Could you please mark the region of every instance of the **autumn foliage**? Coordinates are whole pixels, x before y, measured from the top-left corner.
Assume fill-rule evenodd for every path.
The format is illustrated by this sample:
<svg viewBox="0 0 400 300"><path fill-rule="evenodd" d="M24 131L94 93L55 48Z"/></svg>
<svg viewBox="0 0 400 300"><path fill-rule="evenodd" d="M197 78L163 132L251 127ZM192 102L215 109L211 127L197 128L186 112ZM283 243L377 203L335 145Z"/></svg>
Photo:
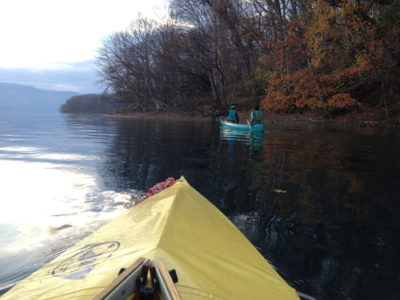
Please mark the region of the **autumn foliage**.
<svg viewBox="0 0 400 300"><path fill-rule="evenodd" d="M111 35L100 50L98 56L99 74L112 92L132 103L140 110L193 109L204 105L212 107L211 111L222 111L231 103L238 103L240 108L249 108L261 100L262 108L279 112L292 112L310 110L326 115L341 113L357 107L369 107L384 112L386 117L400 115L400 4L398 0L169 0L171 19L164 23L145 19L137 19L129 29Z"/></svg>
<svg viewBox="0 0 400 300"><path fill-rule="evenodd" d="M348 109L367 102L366 90L381 89L380 93L381 103L387 108L387 99L383 99L390 89L392 93L398 77L393 75L398 71L398 60L396 60L396 50L398 55L398 38L394 35L399 32L399 19L390 23L390 29L386 27L386 31L382 32L382 15L385 8L369 1L361 2L349 0L336 2L334 6L331 1L312 1L306 19L290 21L287 25L287 35L283 40L270 43L264 45L267 51L264 59L271 67L271 73L266 91L266 95L262 103L264 108L276 111L295 111L301 109Z"/></svg>

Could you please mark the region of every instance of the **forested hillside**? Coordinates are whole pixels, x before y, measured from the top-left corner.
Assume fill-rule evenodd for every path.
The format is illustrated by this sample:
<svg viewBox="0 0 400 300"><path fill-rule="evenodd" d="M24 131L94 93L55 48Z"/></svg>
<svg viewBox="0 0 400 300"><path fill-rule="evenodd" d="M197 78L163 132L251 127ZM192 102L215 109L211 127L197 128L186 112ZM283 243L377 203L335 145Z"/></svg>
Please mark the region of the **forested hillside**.
<svg viewBox="0 0 400 300"><path fill-rule="evenodd" d="M301 112L313 110L325 114L368 108L378 111L382 118L397 117L400 112L400 37L400 5L398 0L329 0L170 0L170 20L164 24L144 19L137 19L128 30L112 34L99 51L98 64L103 81L119 95L135 103L140 110L188 109L207 104L216 109L236 101L242 109L260 101L263 109L278 112Z"/></svg>
<svg viewBox="0 0 400 300"><path fill-rule="evenodd" d="M114 95L104 94L87 94L83 95L77 95L70 98L60 107L60 111L64 113L88 113L107 114L126 109L130 108L134 108L134 103L130 103L129 101L125 101L119 98Z"/></svg>

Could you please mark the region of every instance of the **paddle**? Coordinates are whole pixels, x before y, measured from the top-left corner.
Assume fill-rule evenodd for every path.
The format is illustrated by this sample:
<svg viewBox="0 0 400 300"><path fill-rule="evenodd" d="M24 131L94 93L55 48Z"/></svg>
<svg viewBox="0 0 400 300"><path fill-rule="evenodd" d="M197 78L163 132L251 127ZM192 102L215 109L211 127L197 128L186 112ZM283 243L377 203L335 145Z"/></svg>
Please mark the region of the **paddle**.
<svg viewBox="0 0 400 300"><path fill-rule="evenodd" d="M249 127L251 128L252 126L250 123L250 121L248 119L246 120Z"/></svg>

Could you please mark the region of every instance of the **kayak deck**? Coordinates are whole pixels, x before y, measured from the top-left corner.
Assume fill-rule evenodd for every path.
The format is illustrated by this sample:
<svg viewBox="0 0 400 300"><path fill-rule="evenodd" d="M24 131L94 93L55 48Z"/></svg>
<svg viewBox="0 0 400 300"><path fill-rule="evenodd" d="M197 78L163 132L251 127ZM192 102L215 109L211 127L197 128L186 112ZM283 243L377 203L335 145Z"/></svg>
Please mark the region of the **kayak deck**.
<svg viewBox="0 0 400 300"><path fill-rule="evenodd" d="M183 177L175 184L123 213L71 248L51 262L19 283L1 298L8 299L92 299L103 291L117 276L121 268L126 268L141 257L151 260L163 260L169 269L175 269L179 278L176 287L182 299L298 299L295 290L288 285L239 230L211 203L188 184Z"/></svg>

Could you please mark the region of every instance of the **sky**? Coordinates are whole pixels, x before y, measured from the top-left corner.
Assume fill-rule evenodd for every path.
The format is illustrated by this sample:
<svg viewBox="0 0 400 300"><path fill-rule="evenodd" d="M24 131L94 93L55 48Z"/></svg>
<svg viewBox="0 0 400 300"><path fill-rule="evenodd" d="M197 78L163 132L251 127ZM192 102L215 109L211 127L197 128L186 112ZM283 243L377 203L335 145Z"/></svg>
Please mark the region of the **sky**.
<svg viewBox="0 0 400 300"><path fill-rule="evenodd" d="M94 61L98 50L102 45L102 43L111 33L126 29L139 15L156 19L163 19L167 13L167 0L41 0L0 0L0 81L25 84L35 83L36 87L63 90L70 90L86 92L92 89L99 89L93 81L98 81L94 72ZM86 82L80 86L76 82L67 80L68 74L72 75L71 80L77 72L84 78L88 77ZM54 82L61 73L64 79Z"/></svg>

